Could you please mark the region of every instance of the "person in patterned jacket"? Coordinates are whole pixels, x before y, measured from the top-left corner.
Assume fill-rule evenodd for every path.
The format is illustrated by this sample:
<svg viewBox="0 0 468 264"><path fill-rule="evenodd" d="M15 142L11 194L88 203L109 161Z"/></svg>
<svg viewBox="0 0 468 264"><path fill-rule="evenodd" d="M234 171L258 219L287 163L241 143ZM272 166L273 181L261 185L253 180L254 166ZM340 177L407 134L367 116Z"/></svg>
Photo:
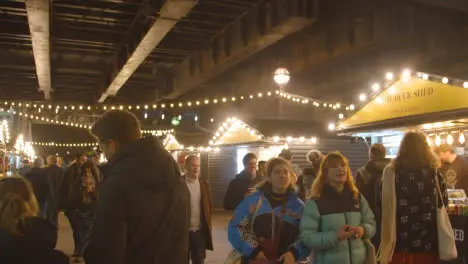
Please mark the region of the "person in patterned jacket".
<svg viewBox="0 0 468 264"><path fill-rule="evenodd" d="M241 264L248 264L254 261L272 261L270 263L276 263L293 264L297 261L306 259L309 255L310 251L302 242L298 240L299 232L299 224L301 217L304 204L297 196L291 183L292 174L289 162L281 158L273 158L268 162L267 169L267 180L258 189L258 191L245 198L235 210L234 215L228 226L228 239L234 249L242 255Z"/></svg>
<svg viewBox="0 0 468 264"><path fill-rule="evenodd" d="M382 213L382 230L381 249L379 259L382 264L390 263L395 264L436 264L440 263L438 255L438 245L436 211L436 206L440 207L448 202L446 187L443 176L438 170L439 164L438 160L432 152L426 140L426 136L419 132L410 132L405 135L401 143L399 152L395 160L384 169L382 180L382 189L377 204L378 208ZM438 185L442 195L438 194Z"/></svg>

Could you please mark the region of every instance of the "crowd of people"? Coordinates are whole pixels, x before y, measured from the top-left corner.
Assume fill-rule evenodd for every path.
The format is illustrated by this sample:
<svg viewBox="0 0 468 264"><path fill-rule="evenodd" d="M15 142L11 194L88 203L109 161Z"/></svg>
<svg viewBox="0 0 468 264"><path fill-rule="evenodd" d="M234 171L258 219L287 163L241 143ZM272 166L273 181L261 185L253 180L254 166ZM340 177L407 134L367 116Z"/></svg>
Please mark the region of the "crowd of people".
<svg viewBox="0 0 468 264"><path fill-rule="evenodd" d="M369 161L353 175L346 157L338 152L323 153L314 149L307 154L308 166L302 169L293 162L293 153L287 149L268 161L259 161L254 153L248 153L243 159L244 170L229 183L224 201L225 210L233 213L228 225L228 239L233 248L224 262L230 264L271 264L276 263L359 264L379 262L385 264L440 263L437 211L448 203L446 181L450 187L467 190L467 162L448 145L442 145L434 150L428 145L425 135L419 132L408 132L402 141L398 155L392 160L386 158L386 148L380 144L373 144L369 150ZM72 261L90 264L163 263L204 264L207 250L213 250L211 192L208 182L201 178L200 159L196 154L186 156L182 170L156 137L142 137L138 119L131 113L124 111L110 111L101 117L90 129L109 162L102 164L81 154L65 168L56 156L48 156L46 168L41 157L35 160L32 167L22 166L18 176L0 178L0 263L69 263L68 257L54 248L57 242L58 214L63 211L72 226L75 249Z"/></svg>

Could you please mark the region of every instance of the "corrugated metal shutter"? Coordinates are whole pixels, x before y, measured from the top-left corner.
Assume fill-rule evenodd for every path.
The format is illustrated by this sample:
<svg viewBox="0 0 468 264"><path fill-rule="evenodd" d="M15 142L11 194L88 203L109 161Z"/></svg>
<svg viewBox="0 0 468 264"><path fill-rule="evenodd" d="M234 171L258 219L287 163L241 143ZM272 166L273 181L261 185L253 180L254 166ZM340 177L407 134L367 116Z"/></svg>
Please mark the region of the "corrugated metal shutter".
<svg viewBox="0 0 468 264"><path fill-rule="evenodd" d="M338 151L348 158L352 172L355 173L357 169L363 166L367 162L368 158L368 149L366 143L350 143L349 140L321 139L314 145L297 145L293 144L289 145L289 149L293 152L293 163L299 165L302 169L309 166L306 159L306 155L309 151L313 149L317 149L323 152L329 152Z"/></svg>
<svg viewBox="0 0 468 264"><path fill-rule="evenodd" d="M235 148L229 147L224 147L218 152L211 152L207 154L207 159L206 166L207 176L212 194L213 204L214 209L223 209L223 203L225 194L230 181L233 179L236 174L236 153Z"/></svg>

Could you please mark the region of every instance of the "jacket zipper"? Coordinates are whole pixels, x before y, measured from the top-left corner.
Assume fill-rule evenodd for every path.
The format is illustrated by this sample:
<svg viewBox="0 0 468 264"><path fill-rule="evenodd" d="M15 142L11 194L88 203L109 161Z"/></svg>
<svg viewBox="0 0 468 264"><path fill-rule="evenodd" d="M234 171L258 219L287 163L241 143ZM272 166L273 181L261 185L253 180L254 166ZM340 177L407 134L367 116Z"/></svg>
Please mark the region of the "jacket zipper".
<svg viewBox="0 0 468 264"><path fill-rule="evenodd" d="M349 255L350 263L351 264L353 263L352 258L351 245L350 238L347 238L348 247L348 251ZM348 220L346 212L344 213L345 219L345 224L348 225Z"/></svg>

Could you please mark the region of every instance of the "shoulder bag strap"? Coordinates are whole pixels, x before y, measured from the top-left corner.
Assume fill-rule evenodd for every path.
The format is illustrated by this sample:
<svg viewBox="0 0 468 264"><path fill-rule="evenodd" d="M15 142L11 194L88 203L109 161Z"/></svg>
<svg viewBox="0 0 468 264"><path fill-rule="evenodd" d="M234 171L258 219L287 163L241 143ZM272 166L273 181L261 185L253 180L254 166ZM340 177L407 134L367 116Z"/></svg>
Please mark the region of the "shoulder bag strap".
<svg viewBox="0 0 468 264"><path fill-rule="evenodd" d="M253 213L249 214L248 227L249 231L252 232L253 232L253 227L254 221L262 204L262 195L260 194L258 201L257 201L255 209Z"/></svg>

